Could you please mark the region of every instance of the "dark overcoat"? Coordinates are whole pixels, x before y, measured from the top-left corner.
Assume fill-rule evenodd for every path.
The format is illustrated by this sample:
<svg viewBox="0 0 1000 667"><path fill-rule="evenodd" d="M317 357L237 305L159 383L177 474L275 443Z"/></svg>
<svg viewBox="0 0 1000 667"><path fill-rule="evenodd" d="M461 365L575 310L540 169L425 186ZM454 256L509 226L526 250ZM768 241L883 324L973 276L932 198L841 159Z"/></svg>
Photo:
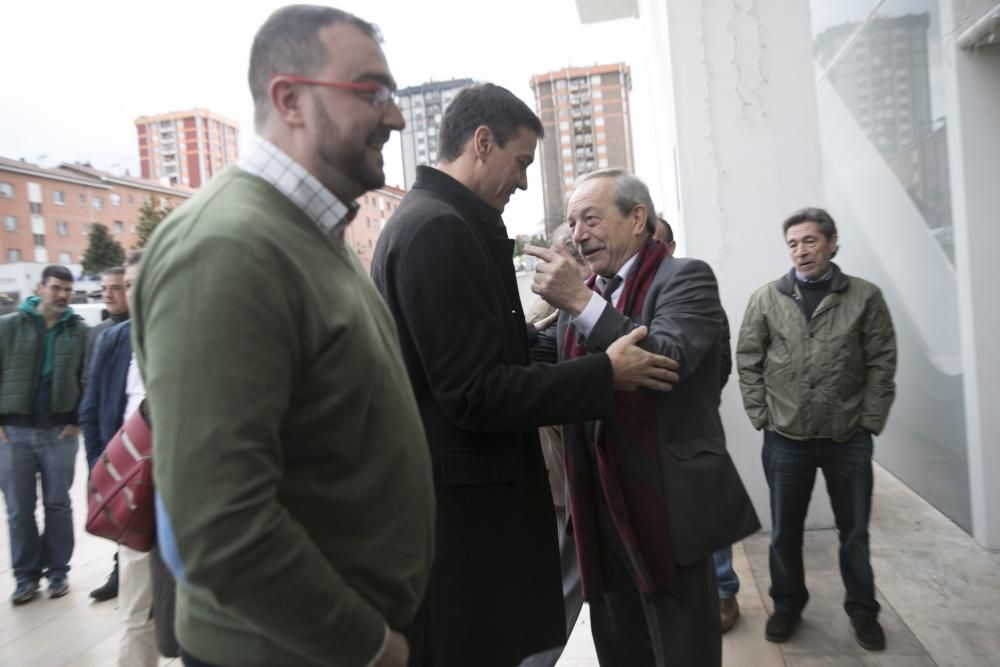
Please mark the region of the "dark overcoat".
<svg viewBox="0 0 1000 667"><path fill-rule="evenodd" d="M538 426L598 418L610 411L613 382L610 362L604 353L561 364L530 363L529 340L512 264L513 241L509 239L499 213L450 176L431 167L419 167L417 180L382 233L374 257L372 276L396 320L403 355L419 406L432 455L437 502L436 551L428 592L414 627L407 633L411 643L411 665L426 667L515 666L524 657L566 642L555 519L537 432Z"/></svg>

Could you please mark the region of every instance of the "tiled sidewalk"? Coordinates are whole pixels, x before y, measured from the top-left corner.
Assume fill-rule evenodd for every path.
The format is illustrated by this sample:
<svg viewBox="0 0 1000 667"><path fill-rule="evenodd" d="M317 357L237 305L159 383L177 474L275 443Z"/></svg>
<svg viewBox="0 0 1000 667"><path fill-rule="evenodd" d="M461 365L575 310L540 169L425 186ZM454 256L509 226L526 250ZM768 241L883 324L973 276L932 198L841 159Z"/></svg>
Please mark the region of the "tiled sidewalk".
<svg viewBox="0 0 1000 667"><path fill-rule="evenodd" d="M843 591L837 560L837 535L835 530L808 531L806 535L805 554L806 576L811 598L794 639L780 646L764 640L764 625L771 610L767 553L769 536L760 533L734 548L734 564L741 581L739 601L743 615L733 630L723 638L724 665L728 667L783 665L791 667L844 667L867 666L920 667L938 665L942 667L977 667L1000 666L1000 554L982 550L967 534L887 472L876 466L876 488L871 530L872 560L882 612L880 617L887 634L887 650L873 654L856 645L849 621L842 609ZM597 667L585 615L575 629L559 667Z"/></svg>
<svg viewBox="0 0 1000 667"><path fill-rule="evenodd" d="M875 508L872 523L872 557L888 640L886 652L868 653L855 644L849 623L841 608L843 592L836 557L836 534L833 530L810 531L806 540L807 580L812 597L798 634L781 647L764 641L763 630L769 608L766 534L756 535L734 549L734 564L742 582L739 599L743 615L734 629L724 637L724 663L727 667L783 665L807 667L887 666L902 667L933 665L961 667L1000 665L1000 554L983 551L967 535L893 477L877 467ZM0 665L8 667L114 666L120 632L118 615L113 602L93 604L87 593L103 582L111 566L112 544L86 534L80 527L72 565L70 594L58 600L42 598L17 609L0 600ZM559 667L593 667L597 666L585 609L560 662ZM12 588L7 530L0 529L0 592L5 598ZM73 497L77 508L83 507L84 466L81 455ZM179 661L163 660L161 664L178 667ZM77 524L82 523L82 512L76 511Z"/></svg>

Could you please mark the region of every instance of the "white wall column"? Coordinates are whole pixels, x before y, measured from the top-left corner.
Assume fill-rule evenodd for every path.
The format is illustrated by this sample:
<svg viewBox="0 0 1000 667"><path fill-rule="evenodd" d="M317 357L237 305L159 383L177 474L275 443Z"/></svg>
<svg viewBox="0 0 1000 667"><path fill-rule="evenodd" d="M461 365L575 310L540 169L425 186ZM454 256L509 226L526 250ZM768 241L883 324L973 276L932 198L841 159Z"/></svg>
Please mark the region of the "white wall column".
<svg viewBox="0 0 1000 667"><path fill-rule="evenodd" d="M965 51L956 44L961 33L997 3L987 0L941 0L941 12L943 27L950 176L955 226L955 248L958 289L973 534L978 543L990 549L1000 549L1000 381L1000 280L997 276L997 252L1000 247L1000 121L1000 45Z"/></svg>
<svg viewBox="0 0 1000 667"><path fill-rule="evenodd" d="M808 3L779 0L640 0L640 16L653 32L651 39L669 50L668 80L659 82L673 92L666 97L674 106L676 151L685 255L707 260L716 271L735 346L745 307L753 290L789 270L790 264L779 225L793 211L804 206L824 204L824 198ZM760 456L762 434L754 431L744 413L735 372L724 392L722 410L729 446L764 524L769 524L769 502ZM832 526L832 517L822 479L819 475L807 526Z"/></svg>

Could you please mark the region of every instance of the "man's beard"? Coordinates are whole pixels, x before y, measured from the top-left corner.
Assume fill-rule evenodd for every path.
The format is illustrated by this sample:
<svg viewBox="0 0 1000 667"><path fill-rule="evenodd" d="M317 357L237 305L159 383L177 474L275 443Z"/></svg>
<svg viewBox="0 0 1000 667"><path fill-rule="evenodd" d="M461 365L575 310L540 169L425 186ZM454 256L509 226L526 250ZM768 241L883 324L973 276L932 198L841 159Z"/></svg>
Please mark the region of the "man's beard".
<svg viewBox="0 0 1000 667"><path fill-rule="evenodd" d="M319 125L319 142L317 153L320 163L339 172L362 187L364 192L379 188L386 184L384 171L380 166L370 164L368 154L369 148L366 143L356 150L352 147L348 147L341 139L339 132L320 101L314 97L314 102Z"/></svg>

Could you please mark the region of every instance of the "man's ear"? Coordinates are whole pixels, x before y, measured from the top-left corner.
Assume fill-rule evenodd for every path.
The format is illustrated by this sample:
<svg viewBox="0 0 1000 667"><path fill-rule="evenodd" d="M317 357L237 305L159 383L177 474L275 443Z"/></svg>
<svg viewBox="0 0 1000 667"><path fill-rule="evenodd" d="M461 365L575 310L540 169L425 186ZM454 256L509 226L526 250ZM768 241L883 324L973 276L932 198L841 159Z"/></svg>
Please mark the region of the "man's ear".
<svg viewBox="0 0 1000 667"><path fill-rule="evenodd" d="M644 205L640 204L636 204L632 209L630 213L631 222L633 226L633 234L638 235L645 234L647 229L647 220L649 213Z"/></svg>
<svg viewBox="0 0 1000 667"><path fill-rule="evenodd" d="M489 153L495 148L495 138L492 132L488 126L482 125L475 130L472 141L475 155L477 159L484 161Z"/></svg>
<svg viewBox="0 0 1000 667"><path fill-rule="evenodd" d="M281 78L277 77L271 81L269 88L269 96L273 109L273 113L289 126L298 127L303 125L305 120L303 110L305 103L304 87Z"/></svg>

